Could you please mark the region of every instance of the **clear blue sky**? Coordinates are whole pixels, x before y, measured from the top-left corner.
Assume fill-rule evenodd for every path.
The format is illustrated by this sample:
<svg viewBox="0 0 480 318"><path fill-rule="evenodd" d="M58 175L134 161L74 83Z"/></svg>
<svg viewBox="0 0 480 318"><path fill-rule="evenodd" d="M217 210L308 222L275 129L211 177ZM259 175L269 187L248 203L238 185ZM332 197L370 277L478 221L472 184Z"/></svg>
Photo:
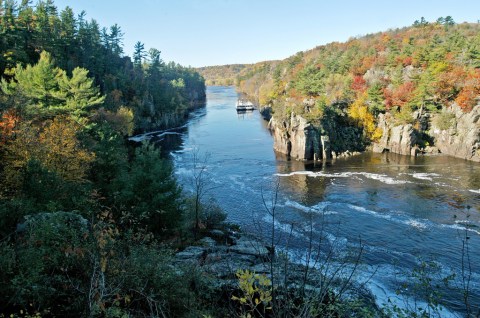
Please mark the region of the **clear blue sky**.
<svg viewBox="0 0 480 318"><path fill-rule="evenodd" d="M480 0L404 0L400 1L372 0L236 0L80 0L54 0L59 9L69 6L78 14L84 9L87 13L87 18L97 20L101 26L120 25L125 34L124 39L125 54L131 55L135 42L140 41L148 48L154 47L162 51L162 59L166 61L174 61L186 66L200 66L258 62L263 60L282 59L315 46L335 41L344 41L351 37L410 25L422 16L431 22L442 16L452 16L456 22L477 22L480 18Z"/></svg>

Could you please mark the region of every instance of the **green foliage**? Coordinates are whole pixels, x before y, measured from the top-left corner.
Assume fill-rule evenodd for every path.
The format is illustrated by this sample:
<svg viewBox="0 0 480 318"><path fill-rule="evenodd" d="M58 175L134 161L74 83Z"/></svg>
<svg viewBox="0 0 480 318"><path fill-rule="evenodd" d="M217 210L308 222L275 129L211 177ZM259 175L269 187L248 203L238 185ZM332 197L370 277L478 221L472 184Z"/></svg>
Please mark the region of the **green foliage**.
<svg viewBox="0 0 480 318"><path fill-rule="evenodd" d="M375 116L376 116L381 112L385 111L384 99L383 94L383 90L381 85L377 83L369 87L367 91L367 98L368 110Z"/></svg>
<svg viewBox="0 0 480 318"><path fill-rule="evenodd" d="M16 80L9 83L2 79L2 88L3 92L10 95L17 94L24 95L29 102L25 105L25 115L31 118L44 117L52 117L60 114L69 115L77 119L86 115L89 108L102 104L105 98L100 95L98 90L93 84L93 80L87 77L88 73L87 69L75 68L70 79L66 74L66 72L54 66L54 62L50 54L45 51L41 53L39 62L33 66L29 65L25 68L19 65L16 67L14 75Z"/></svg>
<svg viewBox="0 0 480 318"><path fill-rule="evenodd" d="M412 124L416 121L413 117L413 112L411 108L407 106L400 108L400 111L395 112L394 115L396 125Z"/></svg>
<svg viewBox="0 0 480 318"><path fill-rule="evenodd" d="M295 87L304 94L308 96L317 96L321 94L324 90L324 84L323 80L325 76L324 72L320 69L319 69L314 65L309 65L299 73L298 77L295 82Z"/></svg>
<svg viewBox="0 0 480 318"><path fill-rule="evenodd" d="M136 150L134 158L130 164L128 170L122 172L114 182L115 201L115 205L119 210L124 212L121 216L121 222L126 228L140 229L144 228L155 234L162 235L171 234L172 231L178 228L182 219L182 212L180 208L181 202L181 190L177 184L172 174L172 167L170 163L160 157L160 151L155 149L150 145L146 144Z"/></svg>
<svg viewBox="0 0 480 318"><path fill-rule="evenodd" d="M365 102L374 118L380 113L391 111L404 122L408 122L408 110L398 112L397 107L402 108L406 107L411 111L418 109L435 112L440 109L448 107L455 101L466 112L471 111L475 105L478 85L478 58L480 50L479 23L468 23L456 24L451 17L442 17L435 23L430 23L423 18L416 21L413 27L407 27L350 39L342 44L336 42L320 46L284 60L259 63L245 66L240 74L238 85L239 90L271 105L276 118L282 119L286 118L287 109L292 109L295 113L303 116L313 123L322 121L323 113L310 110L303 110L305 100L326 98L327 104L341 109L343 104L350 105L366 91L368 96ZM330 140L336 139L330 134Z"/></svg>
<svg viewBox="0 0 480 318"><path fill-rule="evenodd" d="M184 220L186 224L186 229L189 230L194 229L196 225L196 209L198 209L199 228L203 230L209 231L213 229L218 229L223 227L226 221L227 215L217 203L212 199L207 202L199 202L198 207L196 201L196 196L192 195L187 197L185 201L185 206L186 210L185 213Z"/></svg>
<svg viewBox="0 0 480 318"><path fill-rule="evenodd" d="M24 229L23 233L24 241L16 245L16 255L17 263L15 267L15 275L8 286L11 290L9 302L27 309L29 304L33 303L38 308L44 309L64 306L65 313L81 306L85 299L76 293L75 288L85 288L88 281L84 275L88 275L88 265L89 261L87 257L88 235L87 221L75 213L56 212L58 213L43 213L28 217L22 225Z"/></svg>
<svg viewBox="0 0 480 318"><path fill-rule="evenodd" d="M147 145L136 149L125 139L135 131L178 125L189 111L205 98L205 86L203 78L193 70L173 63L166 64L160 59L160 50L150 49L151 61L146 64L144 46L138 41L134 63L123 55L123 33L120 27L101 28L95 20L86 21L84 11L77 17L69 7L59 13L52 0L40 1L34 4L28 1L0 0L0 184L0 286L0 317L75 316L103 316L107 317L200 315L202 308L193 301L201 294L193 286L205 287L193 270L188 275L171 266L170 254L164 246L151 242L169 239L180 230L183 213L183 200L172 172L171 163L160 157L159 151ZM211 226L224 219L224 215L213 207L206 212L202 222Z"/></svg>

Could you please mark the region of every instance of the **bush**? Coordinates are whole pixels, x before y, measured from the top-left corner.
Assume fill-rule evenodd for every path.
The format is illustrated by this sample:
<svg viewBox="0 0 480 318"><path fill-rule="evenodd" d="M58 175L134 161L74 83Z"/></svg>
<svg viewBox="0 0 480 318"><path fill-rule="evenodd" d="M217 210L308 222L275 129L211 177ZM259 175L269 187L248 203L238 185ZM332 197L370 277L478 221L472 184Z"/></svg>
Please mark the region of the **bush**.
<svg viewBox="0 0 480 318"><path fill-rule="evenodd" d="M433 123L438 129L443 130L447 130L453 127L456 123L456 119L455 114L449 112L443 111L435 116L433 120Z"/></svg>
<svg viewBox="0 0 480 318"><path fill-rule="evenodd" d="M396 125L400 125L413 124L415 121L412 110L409 106L406 105L400 109L400 111L395 112L394 115Z"/></svg>

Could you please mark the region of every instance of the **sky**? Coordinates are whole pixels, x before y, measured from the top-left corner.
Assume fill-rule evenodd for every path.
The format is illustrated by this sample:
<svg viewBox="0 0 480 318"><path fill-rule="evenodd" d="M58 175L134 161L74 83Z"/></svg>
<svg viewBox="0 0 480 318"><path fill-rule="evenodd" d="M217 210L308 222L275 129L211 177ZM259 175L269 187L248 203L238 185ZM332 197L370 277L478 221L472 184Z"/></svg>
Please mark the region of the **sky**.
<svg viewBox="0 0 480 318"><path fill-rule="evenodd" d="M267 60L284 59L300 51L304 51L320 45L336 41L343 42L353 37L411 25L414 21L423 17L428 21L434 21L439 17L452 16L455 22L477 22L480 18L480 0L404 0L400 1L374 0L192 0L54 0L59 10L69 6L78 14L83 10L87 12L87 19L95 19L102 26L108 27L116 23L120 26L124 33L124 49L126 55L132 55L134 44L138 41L144 43L146 49L156 48L162 52L162 59L167 62L174 61L183 65L196 67L216 65L259 62Z"/></svg>

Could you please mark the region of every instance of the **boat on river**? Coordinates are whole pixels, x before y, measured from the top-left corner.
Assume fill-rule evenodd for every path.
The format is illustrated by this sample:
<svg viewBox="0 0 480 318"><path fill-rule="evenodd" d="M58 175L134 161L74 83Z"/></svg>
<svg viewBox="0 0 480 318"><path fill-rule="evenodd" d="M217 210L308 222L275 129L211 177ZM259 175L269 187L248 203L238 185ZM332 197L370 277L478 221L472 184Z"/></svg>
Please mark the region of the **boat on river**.
<svg viewBox="0 0 480 318"><path fill-rule="evenodd" d="M238 99L236 104L236 108L237 112L248 111L253 111L255 108L253 103L247 100L243 99Z"/></svg>

